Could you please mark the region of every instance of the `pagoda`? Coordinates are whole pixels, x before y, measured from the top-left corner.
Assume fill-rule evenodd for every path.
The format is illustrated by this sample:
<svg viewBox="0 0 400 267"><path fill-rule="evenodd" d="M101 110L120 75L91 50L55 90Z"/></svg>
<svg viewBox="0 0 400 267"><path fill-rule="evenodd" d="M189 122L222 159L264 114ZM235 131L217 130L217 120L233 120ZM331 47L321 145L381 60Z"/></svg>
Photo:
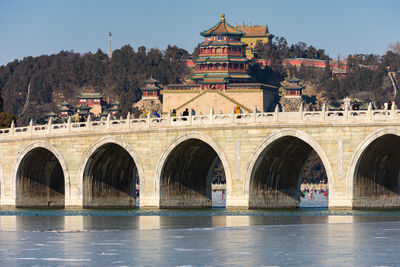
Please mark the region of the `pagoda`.
<svg viewBox="0 0 400 267"><path fill-rule="evenodd" d="M239 106L244 112L252 112L256 106L259 111L268 111L274 108L277 97L277 87L260 83L256 83L248 73L248 60L245 53L247 45L240 41L244 33L227 23L224 13L222 14L219 22L214 26L199 33L205 40L198 45L199 51L199 55L195 62L195 69L194 73L191 77L192 82L184 84L169 84L164 87L162 91L163 100L162 111L165 114L174 109L179 115L186 109L194 109L198 115L208 113L212 109L219 113L232 113L235 106Z"/></svg>
<svg viewBox="0 0 400 267"><path fill-rule="evenodd" d="M190 78L197 83L202 84L202 89L214 89L225 90L228 83L238 83L249 82L252 78L247 74L248 66L248 61L245 55L245 49L247 45L241 42L240 40L244 33L236 29L226 22L224 14L222 14L220 22L213 27L200 33L200 34L205 37L205 41L199 44L199 56L195 63L195 74Z"/></svg>
<svg viewBox="0 0 400 267"><path fill-rule="evenodd" d="M300 84L301 80L295 77L293 77L287 80L287 82L288 84L283 87L285 90L285 96L288 97L301 97L302 93L302 90L305 88Z"/></svg>
<svg viewBox="0 0 400 267"><path fill-rule="evenodd" d="M68 102L65 101L60 104L60 105L58 117L63 118L68 118L71 114L72 116L71 112L72 114L70 106Z"/></svg>
<svg viewBox="0 0 400 267"><path fill-rule="evenodd" d="M144 87L140 88L142 91L142 99L159 99L161 88L159 85L159 81L156 80L151 77L150 79L145 80L145 84L146 84Z"/></svg>

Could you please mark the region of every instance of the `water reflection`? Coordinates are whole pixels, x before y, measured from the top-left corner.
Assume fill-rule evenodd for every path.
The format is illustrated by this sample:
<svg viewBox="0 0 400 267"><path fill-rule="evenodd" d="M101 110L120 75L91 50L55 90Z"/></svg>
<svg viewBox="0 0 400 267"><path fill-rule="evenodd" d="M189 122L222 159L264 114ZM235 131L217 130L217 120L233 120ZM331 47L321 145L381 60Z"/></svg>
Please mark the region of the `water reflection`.
<svg viewBox="0 0 400 267"><path fill-rule="evenodd" d="M288 212L277 215L260 216L242 215L209 216L198 212L180 212L181 216L162 216L158 215L138 216L0 216L0 266L23 266L27 265L42 266L68 265L81 266L205 266L258 266L263 265L272 266L303 265L316 266L370 266L377 265L398 266L400 262L400 250L398 243L400 236L400 217L388 215L353 216L345 215L301 216Z"/></svg>
<svg viewBox="0 0 400 267"><path fill-rule="evenodd" d="M349 216L329 215L327 216L0 216L0 229L3 231L60 231L65 232L88 231L117 230L144 230L167 229L192 228L197 228L246 227L251 226L274 225L307 224L349 224L361 222L400 221L400 216Z"/></svg>

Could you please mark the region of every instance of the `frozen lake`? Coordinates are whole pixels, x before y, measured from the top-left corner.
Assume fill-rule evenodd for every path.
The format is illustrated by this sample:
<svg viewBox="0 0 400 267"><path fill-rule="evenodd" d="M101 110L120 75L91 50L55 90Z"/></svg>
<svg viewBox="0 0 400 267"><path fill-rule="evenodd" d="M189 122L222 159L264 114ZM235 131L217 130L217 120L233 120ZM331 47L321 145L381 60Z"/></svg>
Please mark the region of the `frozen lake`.
<svg viewBox="0 0 400 267"><path fill-rule="evenodd" d="M220 209L204 210L95 210L69 211L18 210L0 211L0 266L228 266L372 266L400 266L400 212L331 212L325 209L301 209L293 211L228 211Z"/></svg>

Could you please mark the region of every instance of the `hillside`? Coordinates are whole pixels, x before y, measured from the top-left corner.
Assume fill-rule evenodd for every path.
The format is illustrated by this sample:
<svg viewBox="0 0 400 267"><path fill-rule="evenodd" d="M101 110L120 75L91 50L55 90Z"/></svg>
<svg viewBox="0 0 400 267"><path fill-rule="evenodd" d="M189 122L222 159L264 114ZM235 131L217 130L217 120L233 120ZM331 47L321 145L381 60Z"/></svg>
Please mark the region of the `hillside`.
<svg viewBox="0 0 400 267"><path fill-rule="evenodd" d="M168 46L164 52L153 48L148 50L144 47L139 47L136 52L131 46L127 45L113 51L111 59L99 49L96 53L79 54L72 51L62 51L57 54L34 57L27 57L22 60L16 60L0 67L0 89L4 104L3 108L5 112L17 115L17 125L27 124L31 117L38 124L46 113L52 111L57 111L57 104L66 101L73 105L77 103L76 96L83 92L101 92L107 101L119 100L120 104L120 115L125 116L128 111L132 111L132 104L140 100L141 92L139 88L143 85L143 81L151 76L163 84L187 82L191 69L185 66L184 61L192 56L185 50L174 46ZM256 81L278 86L288 76L296 76L302 80L306 86L304 94L311 97L320 108L322 101L334 105L338 100L347 96L356 97L366 102L375 101L379 107L385 102L393 99L392 82L387 72L392 72L394 79L398 80L400 76L400 53L389 51L384 55L352 55L347 58L347 72L345 77L333 75L329 62L330 58L323 49L317 49L302 42L289 46L284 38L277 37L270 45L257 44L255 58L250 62L249 72ZM284 66L281 61L287 57L326 60L326 68ZM270 64L264 67L257 63L258 59L268 60ZM193 58L197 57L195 48ZM30 84L30 92L28 97L28 88Z"/></svg>
<svg viewBox="0 0 400 267"><path fill-rule="evenodd" d="M95 54L87 53L82 55L71 51L62 51L58 54L35 57L27 57L20 61L16 60L0 68L0 82L1 94L4 101L4 111L18 115L18 124L26 124L31 117L37 122L49 111L57 111L57 104L63 101L73 104L77 103L76 96L83 92L101 92L107 101L117 100L121 103L120 110L121 115L125 115L131 108L132 104L140 99L141 94L140 87L145 79L151 76L163 84L174 83L179 83L189 71L181 60L189 56L186 51L175 46L169 46L164 52L153 48L147 51L145 47L140 47L136 52L131 46L127 45L114 51L111 59L99 49ZM23 107L28 98L28 102L25 112ZM31 94L27 95L29 83Z"/></svg>

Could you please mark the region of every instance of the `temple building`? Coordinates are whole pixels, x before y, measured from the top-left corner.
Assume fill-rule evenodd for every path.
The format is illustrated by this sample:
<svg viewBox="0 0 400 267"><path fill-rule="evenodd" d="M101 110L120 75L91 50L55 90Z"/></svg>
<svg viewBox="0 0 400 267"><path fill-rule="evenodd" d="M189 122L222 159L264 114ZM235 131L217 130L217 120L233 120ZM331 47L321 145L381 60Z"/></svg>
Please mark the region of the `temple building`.
<svg viewBox="0 0 400 267"><path fill-rule="evenodd" d="M243 25L245 24L241 25L235 26L236 29L244 33L244 34L241 38L241 42L247 45L246 48L246 56L249 60L253 58L255 53L256 53L255 48L257 42L261 42L262 45L266 45L271 43L271 39L275 36L271 34L270 34L268 29L268 25Z"/></svg>
<svg viewBox="0 0 400 267"><path fill-rule="evenodd" d="M294 77L287 79L287 84L283 87L285 90L285 97L301 97L302 93L302 90L305 88L300 84L301 80L295 77Z"/></svg>
<svg viewBox="0 0 400 267"><path fill-rule="evenodd" d="M58 116L60 118L67 118L73 114L72 109L70 107L69 103L65 101L60 104L60 106Z"/></svg>
<svg viewBox="0 0 400 267"><path fill-rule="evenodd" d="M283 111L288 112L297 112L302 105L304 110L311 110L313 104L309 101L307 97L303 96L302 92L305 87L301 84L301 80L295 77L291 77L286 80L283 84L282 89L283 94L280 103Z"/></svg>
<svg viewBox="0 0 400 267"><path fill-rule="evenodd" d="M79 100L79 106L82 107L86 106L90 107L90 112L97 116L101 113L102 113L102 97L101 93L80 93L82 94L77 97ZM85 110L88 108L82 108Z"/></svg>
<svg viewBox="0 0 400 267"><path fill-rule="evenodd" d="M159 99L160 95L160 91L163 89L159 86L159 81L156 80L151 77L150 79L145 80L145 86L141 88L142 92L142 99Z"/></svg>
<svg viewBox="0 0 400 267"><path fill-rule="evenodd" d="M191 77L192 83L188 84L170 84L165 87L162 92L163 96L163 107L162 112L167 113L172 110L176 110L178 114L187 108L189 109L193 108L196 112L207 113L208 114L213 107L215 113L232 113L233 109L237 104L245 112L253 112L255 105L259 111L267 111L273 109L277 94L277 88L273 86L254 82L252 78L248 73L248 60L245 55L247 44L240 41L244 33L227 23L224 15L221 15L221 20L213 27L200 33L204 38L204 42L199 44L199 55L195 63L195 72Z"/></svg>

